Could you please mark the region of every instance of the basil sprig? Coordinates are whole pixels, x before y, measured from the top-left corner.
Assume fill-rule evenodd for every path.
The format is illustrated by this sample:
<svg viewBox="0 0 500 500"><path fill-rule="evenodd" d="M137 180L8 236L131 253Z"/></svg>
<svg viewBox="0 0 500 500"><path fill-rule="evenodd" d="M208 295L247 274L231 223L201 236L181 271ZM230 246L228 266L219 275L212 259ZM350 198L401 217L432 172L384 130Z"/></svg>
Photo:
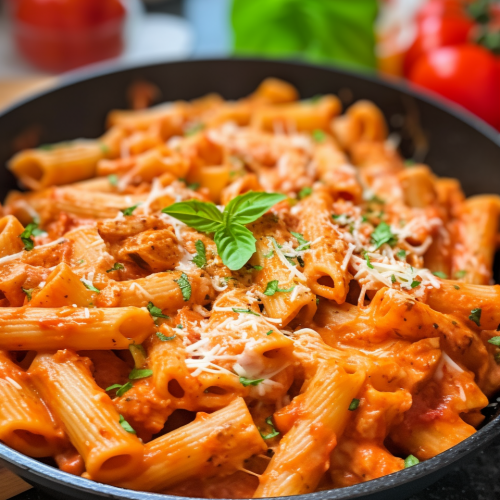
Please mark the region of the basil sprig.
<svg viewBox="0 0 500 500"><path fill-rule="evenodd" d="M255 221L276 204L285 199L285 195L276 193L254 192L250 191L231 200L225 208L222 214L214 203L192 200L175 203L164 209L162 211L199 231L207 233L213 233L218 252L224 264L232 270L240 270L255 252L255 239L252 233L245 226Z"/></svg>

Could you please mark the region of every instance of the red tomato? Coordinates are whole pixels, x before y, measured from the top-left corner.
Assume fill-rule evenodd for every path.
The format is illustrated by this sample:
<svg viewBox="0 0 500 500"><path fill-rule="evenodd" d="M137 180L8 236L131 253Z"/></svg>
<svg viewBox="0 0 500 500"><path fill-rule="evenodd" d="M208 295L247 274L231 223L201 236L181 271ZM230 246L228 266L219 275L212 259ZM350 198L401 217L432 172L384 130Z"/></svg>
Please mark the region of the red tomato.
<svg viewBox="0 0 500 500"><path fill-rule="evenodd" d="M461 105L477 115L484 120L494 126L498 126L498 113L500 96L497 66L497 61L493 54L483 47L471 44L465 44L456 46L443 47L422 55L415 63L411 71L409 79L412 83L433 91Z"/></svg>
<svg viewBox="0 0 500 500"><path fill-rule="evenodd" d="M37 66L50 71L62 71L119 55L123 47L123 32L125 13L125 8L120 0L11 0L14 24L14 36L18 48L25 57Z"/></svg>
<svg viewBox="0 0 500 500"><path fill-rule="evenodd" d="M418 25L417 30L418 30L416 39L405 55L404 64L404 72L407 77L416 60L423 54L440 47L462 44L467 42L469 37L470 32L474 25L473 21L463 16L451 16L445 17L429 16L422 20Z"/></svg>

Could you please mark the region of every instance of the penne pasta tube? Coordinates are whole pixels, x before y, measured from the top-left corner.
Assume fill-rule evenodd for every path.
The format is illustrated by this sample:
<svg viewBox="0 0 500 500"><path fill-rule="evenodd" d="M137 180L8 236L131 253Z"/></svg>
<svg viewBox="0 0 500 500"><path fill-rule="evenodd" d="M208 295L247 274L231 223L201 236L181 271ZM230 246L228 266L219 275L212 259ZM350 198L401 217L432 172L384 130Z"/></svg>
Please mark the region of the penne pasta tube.
<svg viewBox="0 0 500 500"><path fill-rule="evenodd" d="M78 350L127 349L131 343L140 343L154 331L154 322L147 311L134 307L126 307L111 309L62 307L58 308L39 308L35 307L17 308L9 308L5 307L0 309L0 349L17 350L40 350L63 349L68 348Z"/></svg>
<svg viewBox="0 0 500 500"><path fill-rule="evenodd" d="M102 290L94 303L99 307L126 307L130 306L143 307L152 302L161 309L176 310L188 304L206 304L213 297L214 291L211 281L203 271L194 271L187 274L179 271L152 274L144 278L111 284ZM188 299L187 284L183 281L179 282L183 274L190 287L190 295ZM180 285L184 285L184 293Z"/></svg>
<svg viewBox="0 0 500 500"><path fill-rule="evenodd" d="M263 130L274 131L276 127L282 127L283 130L296 131L312 131L317 129L328 130L331 120L336 116L340 114L342 107L340 100L336 96L330 95L325 95L316 102L303 102L286 104L282 104L275 106L266 106L258 109L254 112L251 123L252 127Z"/></svg>
<svg viewBox="0 0 500 500"><path fill-rule="evenodd" d="M24 247L23 243L19 237L24 230L24 228L17 218L12 215L8 215L0 219L0 258L21 252Z"/></svg>
<svg viewBox="0 0 500 500"><path fill-rule="evenodd" d="M45 284L28 303L29 307L42 308L58 308L68 306L89 307L95 294L88 290L78 277L66 263L59 263L48 277Z"/></svg>
<svg viewBox="0 0 500 500"><path fill-rule="evenodd" d="M48 412L46 407L37 394L28 375L13 362L5 351L0 351L0 440L16 450L33 457L47 457L52 456L60 452L66 443L64 432Z"/></svg>
<svg viewBox="0 0 500 500"><path fill-rule="evenodd" d="M259 285L261 289L260 298L265 307L266 313L272 318L281 319L280 325L285 326L295 319L302 324L311 321L316 311L316 298L309 288L304 285L303 274L291 269L292 265L279 253L281 251L277 245L281 245L291 238L291 234L271 216L264 216L250 226L256 240L256 253L252 260L252 265L263 268L255 273L255 283ZM276 289L267 289L270 283L276 284ZM273 241L277 242L276 248Z"/></svg>
<svg viewBox="0 0 500 500"><path fill-rule="evenodd" d="M80 358L73 351L63 350L53 354L39 353L32 363L29 372L37 389L46 403L62 423L73 445L82 457L85 463L87 474L94 479L104 482L119 481L136 472L143 458L143 446L136 436L120 424L120 416L114 407L109 397L95 383L88 367L87 358Z"/></svg>
<svg viewBox="0 0 500 500"><path fill-rule="evenodd" d="M191 478L209 477L216 474L222 476L242 468L244 460L255 454L262 453L267 448L254 423L243 399L237 398L224 408L211 414L198 413L195 421L150 442L145 447L143 470L127 480L117 483L118 486L135 490L152 491L161 491L182 481Z"/></svg>
<svg viewBox="0 0 500 500"><path fill-rule="evenodd" d="M331 223L331 209L333 201L325 191L319 191L302 201L302 214L300 230L306 240L311 242L310 249L305 252L304 259L305 264L304 273L307 278L307 283L311 290L318 295L341 304L345 301L347 295L349 283L352 277L344 263L349 248L347 243L342 239Z"/></svg>
<svg viewBox="0 0 500 500"><path fill-rule="evenodd" d="M296 495L314 491L327 468L330 454L342 434L350 416L349 405L360 389L365 379L364 372L359 371L351 375L347 374L344 369L334 363L323 362L319 366L316 373L309 383L305 392L296 398L292 404L302 409L297 413L298 417L293 426L284 436L264 473L259 479L259 485L253 497L257 498Z"/></svg>
<svg viewBox="0 0 500 500"><path fill-rule="evenodd" d="M38 190L55 185L62 185L91 178L95 173L96 164L104 155L104 149L99 141L89 140L80 140L67 143L56 144L47 149L32 149L23 151L14 156L9 163L8 167L21 182L31 189Z"/></svg>
<svg viewBox="0 0 500 500"><path fill-rule="evenodd" d="M456 252L452 268L452 276L456 277L460 272L460 279L467 283L482 285L489 285L492 278L492 268L496 247L496 240L500 225L500 196L482 195L467 199L459 224L458 239L457 243L463 248L463 252Z"/></svg>
<svg viewBox="0 0 500 500"><path fill-rule="evenodd" d="M500 285L490 286L462 283L457 281L445 280L440 280L440 288L429 288L427 292L425 301L430 308L441 313L454 316L473 327L479 326L484 330L496 330L500 324ZM469 319L473 309L479 309L481 312L478 326Z"/></svg>

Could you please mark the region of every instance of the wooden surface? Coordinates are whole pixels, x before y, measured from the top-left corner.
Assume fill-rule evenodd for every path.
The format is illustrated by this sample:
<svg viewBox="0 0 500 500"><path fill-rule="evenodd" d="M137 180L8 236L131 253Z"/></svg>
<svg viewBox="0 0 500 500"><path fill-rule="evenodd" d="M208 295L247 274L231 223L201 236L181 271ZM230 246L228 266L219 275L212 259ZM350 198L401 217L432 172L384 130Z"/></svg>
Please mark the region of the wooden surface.
<svg viewBox="0 0 500 500"><path fill-rule="evenodd" d="M25 482L20 478L10 471L4 468L0 467L0 500L6 500L11 498L31 488L32 488L29 484Z"/></svg>
<svg viewBox="0 0 500 500"><path fill-rule="evenodd" d="M55 83L56 78L52 77L29 77L18 79L0 80L0 110L19 99L26 97L31 93L37 92L49 87ZM0 466L0 500L7 500L31 488L32 487L10 471Z"/></svg>
<svg viewBox="0 0 500 500"><path fill-rule="evenodd" d="M44 89L49 87L55 83L57 79L55 77L39 76L34 77L28 77L20 79L14 79L0 80L0 110L10 104L30 94Z"/></svg>

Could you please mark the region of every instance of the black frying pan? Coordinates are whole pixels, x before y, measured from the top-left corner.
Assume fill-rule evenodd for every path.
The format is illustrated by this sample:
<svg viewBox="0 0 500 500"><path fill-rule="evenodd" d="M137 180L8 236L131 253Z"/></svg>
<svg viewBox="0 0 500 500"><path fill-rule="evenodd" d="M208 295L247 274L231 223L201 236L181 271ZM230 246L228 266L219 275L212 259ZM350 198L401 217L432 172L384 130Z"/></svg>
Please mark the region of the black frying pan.
<svg viewBox="0 0 500 500"><path fill-rule="evenodd" d="M106 70L91 77L73 78L54 89L16 105L0 114L0 166L4 164L18 148L79 138L97 137L103 132L105 116L110 109L127 107L126 92L130 84L139 79L145 79L156 84L161 89L163 101L194 98L210 92L217 92L227 99L235 99L251 93L264 78L272 76L284 79L296 86L303 98L326 93L338 93L346 105L358 99L370 99L382 109L395 137L401 140L401 150L405 157L427 162L438 175L460 178L467 195L482 193L500 193L500 135L490 127L457 107L448 108L405 87L371 77L330 68L265 60L203 60L149 65ZM500 433L500 415L488 415L487 422L478 432L457 446L421 464L385 477L351 487L299 496L302 500L355 499L400 500L430 485L469 456L482 449ZM0 462L33 484L41 487L57 498L89 500L106 498L143 500L178 499L174 497L125 490L97 483L67 474L51 466L27 457L0 444ZM15 180L7 170L0 169L0 196L17 187Z"/></svg>

